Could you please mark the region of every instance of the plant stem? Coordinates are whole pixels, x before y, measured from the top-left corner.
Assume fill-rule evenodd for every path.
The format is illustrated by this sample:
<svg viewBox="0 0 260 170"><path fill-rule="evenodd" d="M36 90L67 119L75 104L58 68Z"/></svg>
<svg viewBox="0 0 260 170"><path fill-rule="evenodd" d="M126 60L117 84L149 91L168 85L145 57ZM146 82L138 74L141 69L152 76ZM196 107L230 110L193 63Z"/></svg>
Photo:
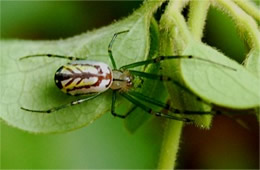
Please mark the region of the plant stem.
<svg viewBox="0 0 260 170"><path fill-rule="evenodd" d="M181 135L183 122L180 121L168 120L167 119L165 131L163 139L162 148L160 156L159 164L158 165L158 169L173 169L175 165L176 157L179 147L180 137Z"/></svg>
<svg viewBox="0 0 260 170"><path fill-rule="evenodd" d="M208 11L208 10L210 6L210 1L208 0L202 0L204 1L198 0L200 1L191 1L190 4L189 12L188 16L188 25L190 29L191 35L192 35L194 40L200 42L201 42L201 38L203 37L203 32L206 22ZM196 123L202 128L208 129L210 126L212 120L212 116L208 115L203 115L205 116L199 116L196 118ZM202 108L207 110L211 108L209 108L201 103L199 104L203 107ZM195 104L195 107L198 107L198 104Z"/></svg>
<svg viewBox="0 0 260 170"><path fill-rule="evenodd" d="M162 17L160 23L160 55L174 55L176 48L184 49L186 45L192 38L189 31L184 18L180 12L186 2L177 0L173 1L170 1L163 16ZM170 120L166 120L166 126L165 130L162 144L160 157L158 165L158 169L173 169L175 165L175 162L177 158L177 154L179 146L183 122ZM165 68L171 68L174 66L170 64L168 66L167 63L164 63ZM169 93L174 94L178 96L178 92L176 93ZM168 73L167 69L163 72ZM179 41L175 43L175 39ZM178 103L178 99L174 101Z"/></svg>
<svg viewBox="0 0 260 170"><path fill-rule="evenodd" d="M203 31L205 24L210 3L209 0L205 0L201 1L200 0L198 1L191 1L190 3L189 14L188 25L190 29L191 34L193 35L194 39L200 41L203 35Z"/></svg>
<svg viewBox="0 0 260 170"><path fill-rule="evenodd" d="M251 48L258 48L260 45L260 34L258 30L258 27L254 19L246 13L238 6L233 2L228 0L215 0L215 1L225 13L228 13L235 21L235 22L240 29L246 33L245 35L247 42Z"/></svg>
<svg viewBox="0 0 260 170"><path fill-rule="evenodd" d="M166 30L164 31L168 31L170 35L168 36L173 37L174 37L174 34L178 34L181 38L182 36L182 41L186 44L191 40L191 36L184 17L180 13L185 4L185 1L175 0L174 1L170 1L164 14L161 20L161 24L160 25Z"/></svg>
<svg viewBox="0 0 260 170"><path fill-rule="evenodd" d="M257 5L252 4L254 3L248 0L234 0L235 3L239 6L250 15L255 18L259 23L260 19L260 14L259 9L255 6Z"/></svg>

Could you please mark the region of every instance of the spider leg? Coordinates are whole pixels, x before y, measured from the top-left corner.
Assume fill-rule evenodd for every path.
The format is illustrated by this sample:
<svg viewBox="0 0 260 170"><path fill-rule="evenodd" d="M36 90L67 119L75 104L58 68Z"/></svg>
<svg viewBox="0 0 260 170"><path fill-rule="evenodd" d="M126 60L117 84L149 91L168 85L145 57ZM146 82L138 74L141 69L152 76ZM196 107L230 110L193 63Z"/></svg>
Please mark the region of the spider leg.
<svg viewBox="0 0 260 170"><path fill-rule="evenodd" d="M29 109L22 107L20 108L23 110L31 112L43 113L47 113L47 114L58 111L58 110L66 108L72 106L80 104L87 101L95 98L101 94L102 93L98 93L98 94L86 97L86 98L75 100L77 101L73 101L69 103L59 106L51 108L52 109L44 110L35 110Z"/></svg>
<svg viewBox="0 0 260 170"><path fill-rule="evenodd" d="M79 58L71 56L58 55L54 54L35 54L33 55L28 55L20 58L19 60L21 60L34 57L43 57L58 58L72 60L84 60L84 58Z"/></svg>
<svg viewBox="0 0 260 170"><path fill-rule="evenodd" d="M171 119L181 121L188 122L192 122L192 120L187 118L183 118L172 115L165 114L161 112L156 111L149 107L145 105L136 99L126 93L120 93L122 96L131 102L138 107L139 107L148 113L152 115L153 115L157 116Z"/></svg>
<svg viewBox="0 0 260 170"><path fill-rule="evenodd" d="M130 70L128 71L133 75L146 78L149 79L157 80L162 81L167 81L171 82L177 86L184 90L190 94L192 94L192 95L196 96L191 90L181 84L179 81L175 80L172 78L171 77L159 74L158 75L156 74L148 73L140 71ZM202 99L198 97L197 96L197 100L201 101ZM205 100L204 103L207 103Z"/></svg>
<svg viewBox="0 0 260 170"><path fill-rule="evenodd" d="M116 117L122 118L126 118L128 116L126 115L121 115L116 113L115 110L115 106L117 94L117 91L113 91L112 94L112 99L111 110L111 114Z"/></svg>
<svg viewBox="0 0 260 170"><path fill-rule="evenodd" d="M108 53L112 64L114 69L117 69L116 63L115 62L112 51L112 47L117 36L120 34L124 33L129 32L129 30L125 30L125 31L118 32L114 34L108 46Z"/></svg>
<svg viewBox="0 0 260 170"><path fill-rule="evenodd" d="M215 62L215 61L208 60L203 58L197 57L190 55L186 55L180 56L182 55L177 55L175 56L160 56L155 58L137 62L122 66L120 69L125 69L134 68L140 66L151 64L154 64L159 63L164 60L177 59L195 59L210 63L221 66L227 69L229 69L235 71L237 70L233 68L223 64Z"/></svg>
<svg viewBox="0 0 260 170"><path fill-rule="evenodd" d="M117 114L115 111L115 105L116 99L117 91L113 91L112 96L112 101L111 110L111 114L116 117L123 118L124 119L125 118L133 112L137 107L137 106L132 107L125 115Z"/></svg>
<svg viewBox="0 0 260 170"><path fill-rule="evenodd" d="M145 102L155 105L161 108L169 111L175 114L181 114L204 115L211 115L216 114L212 111L198 111L182 110L171 107L169 104L164 103L160 101L150 97L138 92L134 91L129 91L128 93L129 95L134 97Z"/></svg>

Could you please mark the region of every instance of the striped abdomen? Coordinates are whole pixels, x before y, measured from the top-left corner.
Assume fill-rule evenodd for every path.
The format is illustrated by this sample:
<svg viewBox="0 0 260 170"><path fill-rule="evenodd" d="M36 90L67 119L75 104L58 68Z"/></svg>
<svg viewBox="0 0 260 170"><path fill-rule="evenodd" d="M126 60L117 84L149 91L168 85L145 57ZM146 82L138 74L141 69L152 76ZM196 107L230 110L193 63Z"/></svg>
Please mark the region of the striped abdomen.
<svg viewBox="0 0 260 170"><path fill-rule="evenodd" d="M106 90L111 86L112 82L112 74L111 70L107 64L101 62L82 60L78 60L80 61L74 61L66 65L64 65L57 70L55 76L55 82L58 87L64 92L73 95L81 95L85 94L98 93L102 92Z"/></svg>

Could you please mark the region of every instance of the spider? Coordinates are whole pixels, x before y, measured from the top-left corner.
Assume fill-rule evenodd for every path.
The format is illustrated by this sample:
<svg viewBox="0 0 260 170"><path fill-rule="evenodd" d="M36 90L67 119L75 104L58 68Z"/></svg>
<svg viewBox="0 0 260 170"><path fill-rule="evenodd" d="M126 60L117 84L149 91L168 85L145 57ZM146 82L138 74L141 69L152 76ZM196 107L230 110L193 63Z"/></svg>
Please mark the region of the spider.
<svg viewBox="0 0 260 170"><path fill-rule="evenodd" d="M64 108L80 104L97 97L101 94L109 89L112 89L112 95L111 114L120 118L125 118L137 107L139 107L148 113L152 115L186 122L190 122L193 120L186 118L182 118L175 115L164 113L160 111L156 111L139 101L142 101L159 107L172 113L179 114L212 114L212 112L181 110L174 108L167 104L138 92L134 90L134 78L137 77L162 81L170 81L188 92L193 94L190 90L186 88L177 81L168 76L154 74L140 71L132 70L130 69L136 67L159 63L164 60L179 59L196 59L215 64L234 70L228 66L208 60L190 55L186 56L182 56L178 55L174 56L161 56L154 58L125 65L118 68L113 56L112 47L118 35L129 32L129 30L125 30L114 34L108 46L108 52L113 68L112 70L106 63L96 61L84 60L81 58L52 54L38 54L30 55L20 58L20 60L33 57L53 57L71 60L71 62L60 67L56 72L54 78L56 84L59 89L64 92L71 95L85 95L85 97L60 106L45 110L33 110L21 107L22 110L41 113L47 113L49 114ZM115 105L118 93L136 106L124 115L119 114L115 112Z"/></svg>

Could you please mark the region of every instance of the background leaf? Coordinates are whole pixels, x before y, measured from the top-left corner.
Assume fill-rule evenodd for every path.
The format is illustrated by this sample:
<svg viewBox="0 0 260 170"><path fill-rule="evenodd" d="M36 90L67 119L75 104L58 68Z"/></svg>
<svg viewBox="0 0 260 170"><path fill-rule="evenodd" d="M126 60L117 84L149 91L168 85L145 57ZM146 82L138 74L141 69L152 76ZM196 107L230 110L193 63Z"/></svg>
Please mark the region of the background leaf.
<svg viewBox="0 0 260 170"><path fill-rule="evenodd" d="M107 47L114 33L124 30L130 30L130 32L124 35L120 35L116 41L113 48L114 55L118 66L137 61L143 60L148 55L149 47L149 30L150 20L153 10L157 9L161 2L152 2L143 7L127 18L121 21L107 27L71 38L63 40L53 41L38 41L40 42L28 41L7 40L1 42L1 89L6 89L1 91L1 118L10 125L30 132L45 133L66 131L81 127L86 125L110 110L111 98L110 92L105 92L102 96L83 104L58 111L52 114L39 114L23 111L20 108L21 106L32 109L47 109L73 101L79 97L72 97L62 93L54 84L53 79L54 74L57 68L69 61L52 58L35 58L19 61L20 57L32 54L49 53L64 55L71 55L83 58L89 55L88 59L103 61L110 64L109 58L107 55ZM95 56L102 54L106 56L100 57Z"/></svg>
<svg viewBox="0 0 260 170"><path fill-rule="evenodd" d="M254 76L247 70L242 66L226 57L222 54L208 46L198 43L194 42L189 45L185 50L183 54L197 56L229 66L238 70L234 71L216 65L201 61L192 61L182 60L182 64L181 67L184 80L188 87L193 90L195 94L208 101L219 106L235 109L247 109L257 107L259 106L260 96L258 92L259 88L259 80Z"/></svg>

